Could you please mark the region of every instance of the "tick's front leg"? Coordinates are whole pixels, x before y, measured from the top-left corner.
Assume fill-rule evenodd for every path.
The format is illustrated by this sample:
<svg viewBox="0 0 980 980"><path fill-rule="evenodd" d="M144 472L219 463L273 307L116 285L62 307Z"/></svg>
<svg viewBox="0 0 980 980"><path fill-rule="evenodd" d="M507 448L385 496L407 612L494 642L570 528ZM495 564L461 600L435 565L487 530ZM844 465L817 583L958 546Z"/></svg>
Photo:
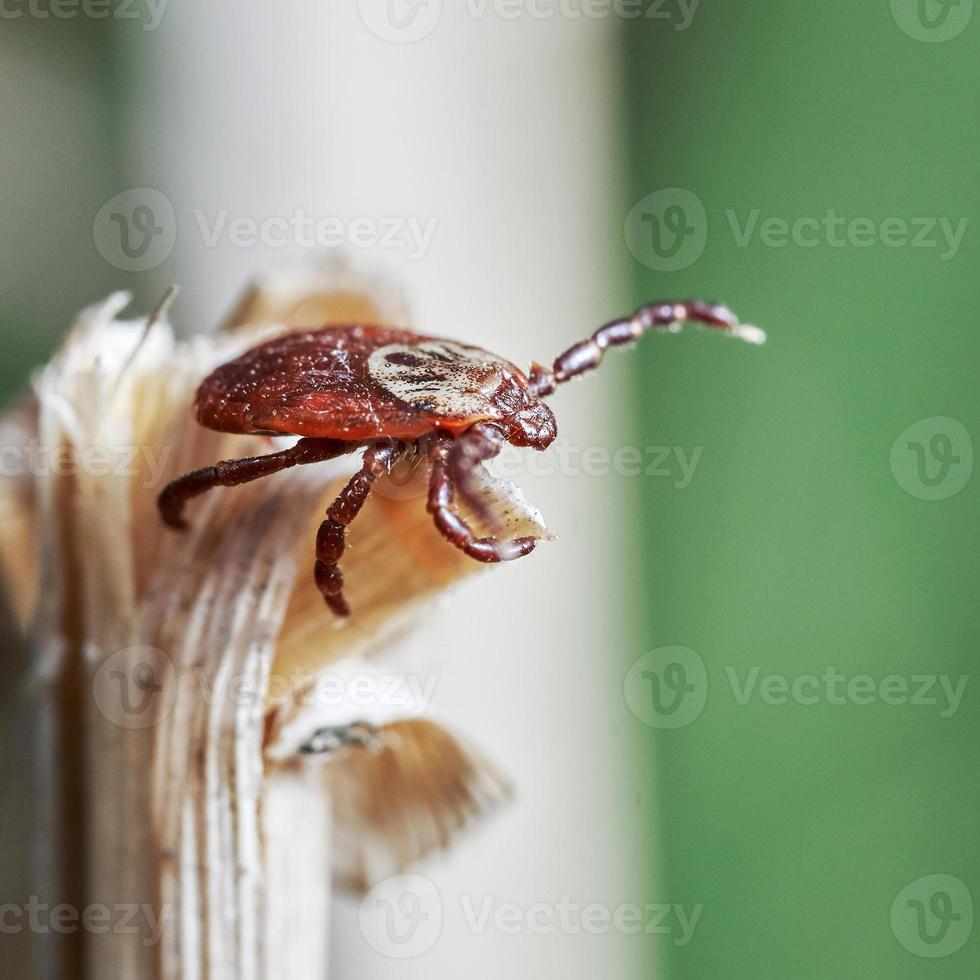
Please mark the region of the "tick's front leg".
<svg viewBox="0 0 980 980"><path fill-rule="evenodd" d="M374 482L395 463L400 451L393 443L385 442L370 446L365 452L361 470L353 476L327 511L327 517L319 527L316 542L316 561L314 569L315 580L328 607L337 615L343 617L350 615L350 608L343 594L343 576L338 565L345 548L345 529L357 515L369 495Z"/></svg>
<svg viewBox="0 0 980 980"><path fill-rule="evenodd" d="M432 456L433 463L428 500L428 509L438 530L452 544L474 559L487 563L492 563L512 560L529 554L536 546L536 539L528 536L502 541L492 537L477 537L467 523L451 510L454 494L454 487L448 458L451 446L441 442L434 448Z"/></svg>
<svg viewBox="0 0 980 980"><path fill-rule="evenodd" d="M496 523L495 516L480 492L473 475L475 468L497 457L505 443L505 437L499 427L491 423L477 423L450 444L448 454L449 477L455 489L472 512L491 529Z"/></svg>
<svg viewBox="0 0 980 980"><path fill-rule="evenodd" d="M594 332L592 336L574 345L556 358L550 370L534 363L529 373L531 390L540 397L552 394L557 386L598 367L607 349L633 343L649 330L673 328L684 322L695 323L721 330L729 335L754 344L765 343L765 333L756 326L741 323L727 307L713 302L697 300L660 300L642 306L630 316L607 323Z"/></svg>

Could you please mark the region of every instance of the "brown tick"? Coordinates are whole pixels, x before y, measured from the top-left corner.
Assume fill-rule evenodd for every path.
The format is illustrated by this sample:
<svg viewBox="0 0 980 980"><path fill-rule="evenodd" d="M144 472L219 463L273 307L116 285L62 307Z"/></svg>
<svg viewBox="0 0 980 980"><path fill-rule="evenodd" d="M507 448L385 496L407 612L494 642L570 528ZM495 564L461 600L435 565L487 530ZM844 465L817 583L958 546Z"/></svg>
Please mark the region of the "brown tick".
<svg viewBox="0 0 980 980"><path fill-rule="evenodd" d="M631 343L651 328L676 328L682 321L704 324L757 344L765 340L761 329L741 324L724 306L700 301L658 301L641 307L632 316L610 322L560 355L549 369L533 363L527 375L505 359L474 346L401 330L369 325L337 326L288 334L259 345L208 375L195 395L199 424L221 432L302 436L292 448L264 456L225 461L191 472L167 485L157 501L163 520L174 528L186 528L182 513L185 501L217 486L236 486L296 465L329 460L364 447L363 463L327 511L316 538L315 580L328 606L338 617L350 614L338 563L345 548L345 530L365 502L375 481L403 456L424 452L432 463L427 506L441 535L478 562L499 562L531 553L538 539L529 535L502 542L495 536L479 537L452 507L456 491L474 514L493 523L475 479L475 469L498 454L505 443L544 451L556 437L558 423L543 400L561 384L598 366L607 348Z"/></svg>

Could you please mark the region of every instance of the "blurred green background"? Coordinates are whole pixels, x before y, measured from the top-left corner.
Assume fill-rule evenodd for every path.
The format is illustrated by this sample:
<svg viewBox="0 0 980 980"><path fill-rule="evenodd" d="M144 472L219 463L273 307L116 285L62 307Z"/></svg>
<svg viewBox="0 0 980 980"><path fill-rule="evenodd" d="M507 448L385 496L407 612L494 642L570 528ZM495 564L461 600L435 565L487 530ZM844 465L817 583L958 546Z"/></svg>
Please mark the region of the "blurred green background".
<svg viewBox="0 0 980 980"><path fill-rule="evenodd" d="M662 480L642 498L639 563L646 591L636 628L640 649L684 645L704 662L707 692L702 713L681 728L647 728L644 742L661 831L660 886L665 901L705 906L691 943L657 943L670 977L976 977L977 937L954 951L970 909L949 878L917 883L900 901L893 928L891 906L902 890L926 875L950 875L975 893L980 881L980 748L975 666L977 655L978 482L969 478L978 411L980 348L977 127L980 110L980 22L968 22L960 35L938 43L927 39L969 21L973 2L945 8L935 1L894 3L768 2L702 5L685 31L668 22L640 21L627 35L631 187L625 211L663 187L690 191L703 203L705 220L676 192L641 208L634 247L635 297L714 294L769 331L769 344L761 349L718 343L706 335L643 345L634 363L637 439L703 452L691 483L681 490ZM869 674L877 689L841 687L843 705L812 685L762 699L762 677L824 676L831 666L847 678ZM871 219L833 234L806 224L796 239L765 219L824 218L832 208L844 220ZM877 683L897 674L939 704L899 704L900 681ZM969 679L962 700L952 713L938 675ZM960 247L947 246L940 218L968 223ZM755 667L757 684L746 704L737 698ZM687 670L688 698L699 698L701 681Z"/></svg>

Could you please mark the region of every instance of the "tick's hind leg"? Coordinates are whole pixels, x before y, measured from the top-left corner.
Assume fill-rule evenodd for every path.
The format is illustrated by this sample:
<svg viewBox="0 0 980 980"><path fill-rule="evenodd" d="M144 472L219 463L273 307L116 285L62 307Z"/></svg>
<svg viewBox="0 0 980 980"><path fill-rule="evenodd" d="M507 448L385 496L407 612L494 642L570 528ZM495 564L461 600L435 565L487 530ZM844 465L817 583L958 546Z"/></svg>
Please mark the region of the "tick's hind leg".
<svg viewBox="0 0 980 980"><path fill-rule="evenodd" d="M491 537L477 537L467 523L451 510L454 494L454 484L449 460L450 448L444 442L434 449L428 501L428 509L438 530L452 544L474 559L489 563L512 560L528 554L534 549L537 538L526 536L504 541Z"/></svg>
<svg viewBox="0 0 980 980"><path fill-rule="evenodd" d="M343 575L337 565L345 549L345 529L358 514L378 477L389 469L397 457L399 450L391 443L379 443L371 446L365 451L361 470L353 476L328 509L326 518L319 527L316 542L316 561L314 571L315 580L327 605L336 615L347 617L350 613L350 608L343 594Z"/></svg>
<svg viewBox="0 0 980 980"><path fill-rule="evenodd" d="M236 486L268 476L296 465L325 461L354 451L358 443L329 439L304 438L287 450L262 456L221 461L213 465L190 472L168 484L158 497L158 507L165 524L178 529L185 529L188 525L182 514L185 502L215 487Z"/></svg>

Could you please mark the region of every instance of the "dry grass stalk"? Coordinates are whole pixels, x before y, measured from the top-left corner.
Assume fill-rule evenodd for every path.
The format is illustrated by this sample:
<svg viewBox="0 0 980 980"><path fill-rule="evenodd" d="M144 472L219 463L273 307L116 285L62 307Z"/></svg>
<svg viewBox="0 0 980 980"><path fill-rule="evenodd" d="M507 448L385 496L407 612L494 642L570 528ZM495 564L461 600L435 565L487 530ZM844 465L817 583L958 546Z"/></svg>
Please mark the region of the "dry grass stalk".
<svg viewBox="0 0 980 980"><path fill-rule="evenodd" d="M0 482L0 555L9 598L27 653L7 670L23 672L7 719L30 719L36 776L29 891L50 904L134 906L139 930L38 935L19 977L114 980L253 980L326 976L330 863L342 887L360 888L441 846L506 793L492 770L433 720L375 712L389 736L380 751L347 750L329 759L302 760L295 751L319 724L358 720L356 709L318 706L306 696L326 671L349 672L390 651L426 601L475 567L434 533L419 497L383 492L374 496L353 528L345 570L356 617L340 630L325 609L311 579L312 529L353 461L301 468L237 489L216 491L192 506L192 531L179 536L160 526L154 497L165 481L195 466L270 449L265 438L221 435L199 428L189 412L194 388L208 370L276 330L318 322L405 321L404 313L385 290L343 270L305 267L273 277L248 293L221 334L178 343L167 322L119 321L128 298L120 294L85 312L54 359L35 379L34 395L3 420L4 445L19 447L30 464ZM268 698L270 676L281 682L275 702Z"/></svg>

